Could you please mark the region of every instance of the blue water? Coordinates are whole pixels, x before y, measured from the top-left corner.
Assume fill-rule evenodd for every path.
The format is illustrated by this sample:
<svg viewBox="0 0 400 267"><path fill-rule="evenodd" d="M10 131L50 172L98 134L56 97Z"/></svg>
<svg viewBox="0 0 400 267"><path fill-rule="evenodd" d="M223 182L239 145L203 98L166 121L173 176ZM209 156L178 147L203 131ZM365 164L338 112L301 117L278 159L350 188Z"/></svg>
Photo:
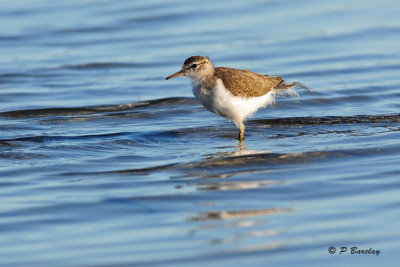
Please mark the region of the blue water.
<svg viewBox="0 0 400 267"><path fill-rule="evenodd" d="M1 1L0 26L0 266L189 266L344 265L396 266L400 244L399 211L400 175L400 3L396 1L205 1L62 1L37 0L33 1ZM184 60L191 55L208 55L217 66L249 69L256 72L284 77L288 82L299 81L310 87L314 93L299 90L300 98L280 98L273 107L259 112L247 122L245 144L239 146L236 125L207 111L193 98L190 81L184 77L165 81L165 77L179 70ZM349 253L351 247L380 250L380 254L358 255ZM333 245L337 252L331 255L327 249ZM340 246L349 249L340 255Z"/></svg>

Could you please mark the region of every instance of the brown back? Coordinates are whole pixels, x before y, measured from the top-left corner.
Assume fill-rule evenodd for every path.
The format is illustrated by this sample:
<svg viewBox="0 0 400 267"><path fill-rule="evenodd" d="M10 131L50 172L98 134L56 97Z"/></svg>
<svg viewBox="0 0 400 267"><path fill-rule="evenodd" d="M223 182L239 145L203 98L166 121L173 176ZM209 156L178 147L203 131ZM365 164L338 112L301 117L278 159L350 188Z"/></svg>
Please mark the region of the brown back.
<svg viewBox="0 0 400 267"><path fill-rule="evenodd" d="M246 70L233 69L224 67L216 67L215 70L214 75L222 80L225 87L228 90L235 96L250 97L257 97L262 96L270 92L273 88L277 86L283 82L283 78L276 76L271 76L258 74L250 71Z"/></svg>

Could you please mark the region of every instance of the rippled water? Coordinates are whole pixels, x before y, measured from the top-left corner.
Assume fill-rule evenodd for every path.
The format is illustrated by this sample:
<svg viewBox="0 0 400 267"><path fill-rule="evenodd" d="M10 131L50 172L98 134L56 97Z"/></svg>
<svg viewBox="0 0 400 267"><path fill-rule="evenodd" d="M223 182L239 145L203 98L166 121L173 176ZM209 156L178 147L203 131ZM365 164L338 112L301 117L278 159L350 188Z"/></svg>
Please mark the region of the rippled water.
<svg viewBox="0 0 400 267"><path fill-rule="evenodd" d="M0 13L0 200L0 265L42 266L103 265L107 266L128 265L264 266L268 264L309 265L395 265L400 244L399 211L400 195L400 25L398 1L234 1L227 2L212 1L2 1ZM250 69L261 73L284 76L287 81L301 81L313 89L313 95L299 90L300 98L281 98L274 107L259 112L248 121L244 147L238 145L236 127L231 123L205 110L192 96L190 81L184 78L165 81L165 77L178 70L186 57L197 54L210 56L215 65ZM380 250L380 255L350 255L350 247ZM333 256L327 251L332 245L338 250ZM342 246L349 247L348 253L338 254Z"/></svg>

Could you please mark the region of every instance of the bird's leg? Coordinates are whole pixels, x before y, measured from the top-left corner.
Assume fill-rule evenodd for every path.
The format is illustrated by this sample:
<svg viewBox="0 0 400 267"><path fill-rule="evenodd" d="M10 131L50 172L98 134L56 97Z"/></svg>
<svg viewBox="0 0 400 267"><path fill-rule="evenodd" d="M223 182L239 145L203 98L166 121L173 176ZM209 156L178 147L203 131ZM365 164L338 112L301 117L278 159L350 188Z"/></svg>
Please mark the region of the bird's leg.
<svg viewBox="0 0 400 267"><path fill-rule="evenodd" d="M240 132L239 130L239 135L238 137L239 141L243 141L244 140L244 136L245 128L244 124L242 122L239 124L239 128Z"/></svg>

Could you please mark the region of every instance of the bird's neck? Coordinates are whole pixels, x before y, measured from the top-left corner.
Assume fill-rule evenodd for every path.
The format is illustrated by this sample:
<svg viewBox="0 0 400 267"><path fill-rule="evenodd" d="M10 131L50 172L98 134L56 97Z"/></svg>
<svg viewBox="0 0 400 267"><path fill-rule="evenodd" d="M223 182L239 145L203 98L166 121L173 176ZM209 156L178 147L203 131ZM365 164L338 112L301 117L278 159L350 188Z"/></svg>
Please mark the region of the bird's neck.
<svg viewBox="0 0 400 267"><path fill-rule="evenodd" d="M213 72L208 72L210 73L204 74L202 75L197 77L193 77L192 81L195 86L199 86L204 88L208 88L211 89L215 87L216 83L216 77L215 77Z"/></svg>

